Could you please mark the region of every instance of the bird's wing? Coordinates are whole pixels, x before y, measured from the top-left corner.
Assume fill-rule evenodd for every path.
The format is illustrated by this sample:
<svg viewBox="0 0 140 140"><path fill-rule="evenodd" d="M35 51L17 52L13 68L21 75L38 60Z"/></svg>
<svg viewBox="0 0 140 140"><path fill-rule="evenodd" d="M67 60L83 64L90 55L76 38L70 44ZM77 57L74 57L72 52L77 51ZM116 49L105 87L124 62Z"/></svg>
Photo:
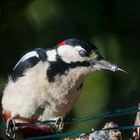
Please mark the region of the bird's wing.
<svg viewBox="0 0 140 140"><path fill-rule="evenodd" d="M18 62L13 69L11 74L10 77L13 81L16 81L17 78L23 76L24 76L24 72L28 69L34 67L40 60L39 56L36 51L33 51L29 52L22 57Z"/></svg>

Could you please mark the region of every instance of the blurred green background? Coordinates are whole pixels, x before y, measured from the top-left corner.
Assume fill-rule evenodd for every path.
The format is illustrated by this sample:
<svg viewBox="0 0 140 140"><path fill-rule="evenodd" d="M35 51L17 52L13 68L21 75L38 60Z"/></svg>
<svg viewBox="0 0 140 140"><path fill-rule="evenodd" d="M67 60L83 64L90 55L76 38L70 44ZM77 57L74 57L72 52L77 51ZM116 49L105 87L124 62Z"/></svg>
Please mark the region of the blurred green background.
<svg viewBox="0 0 140 140"><path fill-rule="evenodd" d="M105 71L97 72L87 77L85 81L83 92L74 109L71 114L71 117L76 117L80 116L100 113L119 108L124 108L134 106L140 101L140 84L140 41L140 0L61 0L1 0L0 3L0 72L0 92L2 92L8 76L13 67L22 55L31 50L38 47L49 48L54 46L59 42L65 39L74 37L89 41L95 44L99 49L102 55L108 60L110 60L115 63L128 72L128 75L117 71L116 73ZM108 121L114 121L120 125L133 124L135 115L122 117L97 120L74 125L67 129L67 131L71 131L88 130L92 128L98 128Z"/></svg>

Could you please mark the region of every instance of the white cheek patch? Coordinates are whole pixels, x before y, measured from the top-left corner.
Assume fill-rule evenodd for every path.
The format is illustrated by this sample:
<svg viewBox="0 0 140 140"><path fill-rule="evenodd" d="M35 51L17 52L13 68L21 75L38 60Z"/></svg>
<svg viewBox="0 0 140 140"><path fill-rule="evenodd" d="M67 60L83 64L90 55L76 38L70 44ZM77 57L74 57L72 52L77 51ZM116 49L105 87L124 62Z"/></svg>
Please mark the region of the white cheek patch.
<svg viewBox="0 0 140 140"><path fill-rule="evenodd" d="M78 51L73 47L69 45L65 45L58 47L58 48L57 52L58 50L58 54L64 62L69 63L74 62L81 61L80 58Z"/></svg>
<svg viewBox="0 0 140 140"><path fill-rule="evenodd" d="M47 53L47 60L50 61L56 61L56 50L49 50L45 53Z"/></svg>
<svg viewBox="0 0 140 140"><path fill-rule="evenodd" d="M15 66L14 69L15 69L20 62L23 62L32 57L38 57L39 59L39 56L36 51L32 51L28 53L23 56L18 62Z"/></svg>

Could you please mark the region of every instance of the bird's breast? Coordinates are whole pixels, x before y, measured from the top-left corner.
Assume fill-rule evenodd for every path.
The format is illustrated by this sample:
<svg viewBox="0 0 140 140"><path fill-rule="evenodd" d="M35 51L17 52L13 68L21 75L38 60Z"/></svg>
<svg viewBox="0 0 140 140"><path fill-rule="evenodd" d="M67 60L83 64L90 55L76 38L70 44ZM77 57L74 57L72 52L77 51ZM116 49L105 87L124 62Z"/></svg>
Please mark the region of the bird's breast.
<svg viewBox="0 0 140 140"><path fill-rule="evenodd" d="M47 102L49 102L49 103L46 107L44 112L44 116L46 116L48 120L48 118L52 118L61 116L64 117L73 107L81 93L82 88L83 84L83 78L76 78L78 79L74 81L73 78L65 78L61 76L62 77L58 77L59 80L58 81L56 80L52 85L52 82L47 90L47 95L50 91L50 94L46 96ZM43 117L43 120L47 119Z"/></svg>

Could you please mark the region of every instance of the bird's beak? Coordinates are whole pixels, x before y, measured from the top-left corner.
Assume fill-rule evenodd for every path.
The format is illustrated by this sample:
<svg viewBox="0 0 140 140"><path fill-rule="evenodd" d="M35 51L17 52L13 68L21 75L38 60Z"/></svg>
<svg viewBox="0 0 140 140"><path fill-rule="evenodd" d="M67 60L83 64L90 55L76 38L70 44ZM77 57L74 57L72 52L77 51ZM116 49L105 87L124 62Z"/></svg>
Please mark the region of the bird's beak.
<svg viewBox="0 0 140 140"><path fill-rule="evenodd" d="M127 72L120 68L116 65L109 62L103 59L99 60L94 60L94 62L92 62L96 65L93 67L96 67L98 69L102 69L109 70L114 72L117 71L121 71L127 73Z"/></svg>

